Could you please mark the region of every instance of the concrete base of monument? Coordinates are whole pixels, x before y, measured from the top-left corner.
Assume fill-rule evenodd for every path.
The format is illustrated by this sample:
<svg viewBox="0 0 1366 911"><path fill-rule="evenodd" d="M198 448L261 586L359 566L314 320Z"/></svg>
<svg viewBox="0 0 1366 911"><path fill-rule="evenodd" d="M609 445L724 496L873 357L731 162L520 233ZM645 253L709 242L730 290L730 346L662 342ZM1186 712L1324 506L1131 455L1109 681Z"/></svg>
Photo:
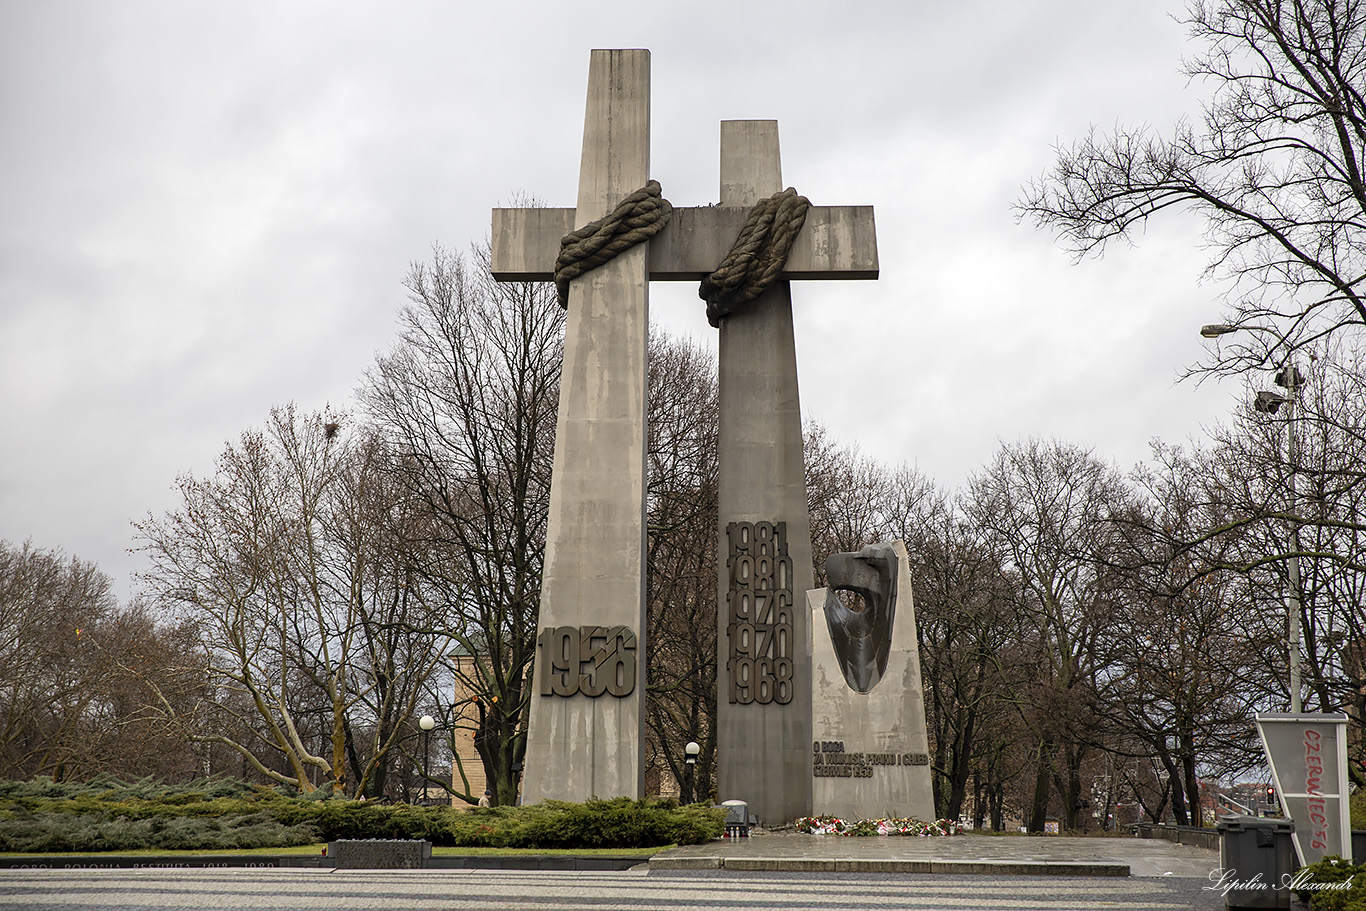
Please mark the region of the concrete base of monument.
<svg viewBox="0 0 1366 911"><path fill-rule="evenodd" d="M891 604L877 607L890 615L882 625L890 627L890 649L884 649L885 661L864 660L866 667L854 668L855 659L850 654L838 655L827 618L827 588L807 592L812 640L812 803L814 815L833 815L845 819L911 818L928 823L935 819L917 639L908 562L904 545L898 541L880 547L897 557L888 568L896 577L885 581ZM861 693L850 683L851 676L867 690ZM861 613L873 613L871 606Z"/></svg>

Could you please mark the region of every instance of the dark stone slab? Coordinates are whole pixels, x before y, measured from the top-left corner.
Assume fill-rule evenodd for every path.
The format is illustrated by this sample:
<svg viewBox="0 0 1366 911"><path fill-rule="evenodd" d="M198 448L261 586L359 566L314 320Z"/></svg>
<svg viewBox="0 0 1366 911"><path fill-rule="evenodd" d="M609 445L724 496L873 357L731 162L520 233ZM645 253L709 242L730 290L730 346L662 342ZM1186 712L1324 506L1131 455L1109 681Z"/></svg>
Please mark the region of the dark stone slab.
<svg viewBox="0 0 1366 911"><path fill-rule="evenodd" d="M338 840L328 844L328 857L336 869L422 869L429 866L431 855L431 844L424 840L401 840L369 839L365 840Z"/></svg>

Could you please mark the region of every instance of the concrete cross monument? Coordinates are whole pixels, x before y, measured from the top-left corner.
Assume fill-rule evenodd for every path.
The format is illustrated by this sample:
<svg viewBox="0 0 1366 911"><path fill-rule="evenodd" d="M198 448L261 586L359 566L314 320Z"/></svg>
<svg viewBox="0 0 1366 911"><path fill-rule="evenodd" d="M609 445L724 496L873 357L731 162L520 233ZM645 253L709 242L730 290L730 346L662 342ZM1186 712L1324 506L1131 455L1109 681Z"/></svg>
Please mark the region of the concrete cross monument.
<svg viewBox="0 0 1366 911"><path fill-rule="evenodd" d="M769 121L722 122L721 205L674 209L663 231L570 283L538 642L523 789L523 801L641 795L644 669L645 399L649 280L701 281L725 259L755 200L780 188L776 123ZM718 786L720 799L743 798L764 821L784 821L810 811L810 621L792 594L811 588L812 570L788 279L876 278L878 270L872 208L811 207L777 283L741 312L721 319L720 557ZM648 181L649 53L644 50L594 50L591 57L578 207L493 210L493 275L503 281L552 281L561 238L602 216Z"/></svg>

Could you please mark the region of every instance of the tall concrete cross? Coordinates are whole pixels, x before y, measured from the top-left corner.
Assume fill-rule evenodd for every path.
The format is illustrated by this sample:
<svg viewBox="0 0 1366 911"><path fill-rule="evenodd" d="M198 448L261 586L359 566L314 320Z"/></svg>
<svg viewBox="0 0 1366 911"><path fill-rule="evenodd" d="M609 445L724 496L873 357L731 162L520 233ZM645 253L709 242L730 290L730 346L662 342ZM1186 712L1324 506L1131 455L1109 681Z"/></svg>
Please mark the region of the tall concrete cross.
<svg viewBox="0 0 1366 911"><path fill-rule="evenodd" d="M744 799L761 822L778 825L812 813L811 672L811 628L805 593L814 586L813 565L790 285L781 279L748 305L720 321L719 336L717 777L720 797ZM775 121L728 121L721 124L721 206L744 209L782 189L778 129ZM854 249L877 258L870 210L866 245Z"/></svg>
<svg viewBox="0 0 1366 911"><path fill-rule="evenodd" d="M699 281L720 264L747 218L749 203L779 184L776 122L723 122L722 205L678 209L660 234L571 283L541 604L538 647L523 788L523 801L640 795L644 684L645 355L649 280ZM812 207L779 284L753 304L755 314L767 313L775 296L787 301L785 354L764 356L764 364L737 365L764 349L763 336L772 318L736 314L722 324L721 566L719 796L745 798L766 821L792 818L811 806L809 625L792 597L791 628L774 636L775 618L754 616L744 629L731 630L727 523L759 521L766 549L779 522L784 540L801 539L790 551L789 594L810 588L812 576L788 279L877 278L878 269L872 207ZM504 281L551 281L561 236L603 215L648 179L649 53L642 50L592 51L578 208L494 209L492 237L493 276ZM777 694L771 672L781 650L792 659L793 676ZM751 484L782 489L781 497L735 489ZM729 673L738 654L743 686L734 688ZM777 415L792 427L780 433L768 427ZM744 163L754 153L763 155L764 168Z"/></svg>

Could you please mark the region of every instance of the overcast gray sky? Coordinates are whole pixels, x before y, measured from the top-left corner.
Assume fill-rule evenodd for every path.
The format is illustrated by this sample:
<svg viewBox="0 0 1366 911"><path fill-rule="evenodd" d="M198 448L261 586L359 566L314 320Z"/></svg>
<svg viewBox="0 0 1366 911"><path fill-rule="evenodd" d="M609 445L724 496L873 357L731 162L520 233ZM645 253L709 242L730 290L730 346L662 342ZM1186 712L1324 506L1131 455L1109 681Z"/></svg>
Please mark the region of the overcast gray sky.
<svg viewBox="0 0 1366 911"><path fill-rule="evenodd" d="M652 49L652 172L676 206L718 199L719 120L778 119L785 181L819 205L874 204L882 272L879 282L800 283L793 288L803 413L886 462L909 461L948 488L956 488L1004 442L1035 435L1078 442L1126 470L1147 457L1150 438L1182 443L1226 416L1241 393L1231 385L1175 383L1179 371L1200 355L1199 325L1219 317L1218 286L1201 280L1200 223L1175 216L1101 260L1074 265L1049 237L1015 221L1010 208L1022 184L1050 165L1053 145L1117 123L1167 126L1198 111L1205 89L1178 72L1187 44L1179 0L964 0L957 2L464 3L416 2L223 3L43 0L0 4L0 537L96 560L126 596L134 590L131 520L176 507L175 476L209 473L222 447L281 403L347 408L363 371L394 339L403 273L437 241L459 250L487 236L491 208L524 193L566 207L575 201L589 50L597 46ZM652 318L672 332L715 343L693 285L652 285Z"/></svg>

